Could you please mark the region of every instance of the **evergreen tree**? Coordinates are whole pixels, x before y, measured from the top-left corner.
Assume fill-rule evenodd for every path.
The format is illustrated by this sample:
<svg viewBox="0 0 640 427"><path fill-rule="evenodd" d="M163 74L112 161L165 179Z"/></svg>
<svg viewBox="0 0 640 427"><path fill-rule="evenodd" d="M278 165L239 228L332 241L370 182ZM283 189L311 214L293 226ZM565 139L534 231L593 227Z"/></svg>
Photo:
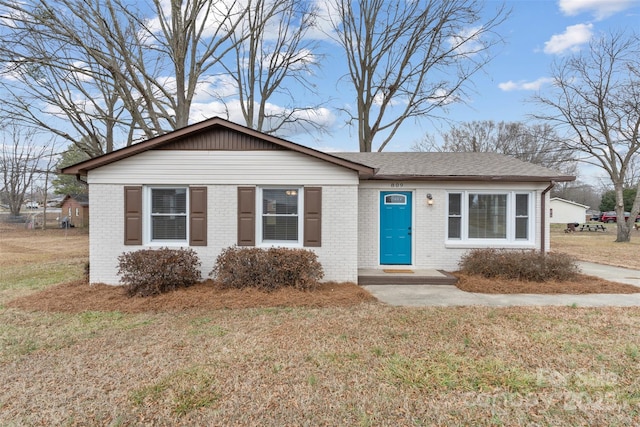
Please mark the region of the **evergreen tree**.
<svg viewBox="0 0 640 427"><path fill-rule="evenodd" d="M87 184L80 182L75 176L58 174L56 178L52 182L54 189L54 193L59 195L76 194L88 194L88 188ZM57 164L57 170L81 162L90 158L88 154L82 150L75 144L70 144L67 149L62 155Z"/></svg>

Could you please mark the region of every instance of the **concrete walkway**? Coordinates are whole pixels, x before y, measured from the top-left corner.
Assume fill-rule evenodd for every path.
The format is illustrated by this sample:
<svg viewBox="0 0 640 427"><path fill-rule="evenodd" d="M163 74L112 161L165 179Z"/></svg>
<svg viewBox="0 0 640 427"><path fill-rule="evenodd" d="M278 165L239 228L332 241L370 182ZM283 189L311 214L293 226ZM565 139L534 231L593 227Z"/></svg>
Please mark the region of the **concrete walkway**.
<svg viewBox="0 0 640 427"><path fill-rule="evenodd" d="M640 293L632 294L598 294L576 295L505 294L485 294L464 292L452 285L372 285L363 287L379 300L390 305L405 306L462 306L477 305L501 307L514 306L570 306L589 307L618 306L623 307L640 306ZM601 277L607 280L630 284L640 287L640 271L584 262L578 262L579 267L584 274Z"/></svg>

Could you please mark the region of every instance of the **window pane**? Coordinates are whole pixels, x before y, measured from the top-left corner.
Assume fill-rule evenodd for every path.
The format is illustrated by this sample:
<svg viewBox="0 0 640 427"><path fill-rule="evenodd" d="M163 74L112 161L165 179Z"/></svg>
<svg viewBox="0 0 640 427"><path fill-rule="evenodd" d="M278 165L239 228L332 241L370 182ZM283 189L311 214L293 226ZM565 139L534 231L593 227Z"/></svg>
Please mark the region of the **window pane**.
<svg viewBox="0 0 640 427"><path fill-rule="evenodd" d="M181 188L179 189L152 189L152 214L186 214L186 188Z"/></svg>
<svg viewBox="0 0 640 427"><path fill-rule="evenodd" d="M406 197L405 195L397 194L393 194L389 195L386 195L384 201L385 204L400 205L406 205L407 203Z"/></svg>
<svg viewBox="0 0 640 427"><path fill-rule="evenodd" d="M263 207L262 230L262 237L263 241L298 241L298 206L299 190L295 188L291 189L262 189Z"/></svg>
<svg viewBox="0 0 640 427"><path fill-rule="evenodd" d="M498 195L488 194L469 194L469 238L506 238L506 218L507 194Z"/></svg>
<svg viewBox="0 0 640 427"><path fill-rule="evenodd" d="M528 218L524 217L518 217L520 218L516 218L516 239L528 239Z"/></svg>
<svg viewBox="0 0 640 427"><path fill-rule="evenodd" d="M152 239L157 240L186 240L186 216L152 216Z"/></svg>
<svg viewBox="0 0 640 427"><path fill-rule="evenodd" d="M449 215L452 216L457 216L461 215L461 194L449 194Z"/></svg>
<svg viewBox="0 0 640 427"><path fill-rule="evenodd" d="M528 198L529 198L527 194L517 194L516 197L516 216L528 216Z"/></svg>
<svg viewBox="0 0 640 427"><path fill-rule="evenodd" d="M450 217L448 221L448 238L451 239L460 239L461 237L461 217Z"/></svg>
<svg viewBox="0 0 640 427"><path fill-rule="evenodd" d="M263 216L263 240L288 241L298 241L298 216Z"/></svg>
<svg viewBox="0 0 640 427"><path fill-rule="evenodd" d="M298 212L298 189L263 189L263 213L267 214L288 215L292 214L296 215Z"/></svg>
<svg viewBox="0 0 640 427"><path fill-rule="evenodd" d="M529 212L528 208L529 194L516 194L516 208L515 231L515 239L528 239L528 220Z"/></svg>

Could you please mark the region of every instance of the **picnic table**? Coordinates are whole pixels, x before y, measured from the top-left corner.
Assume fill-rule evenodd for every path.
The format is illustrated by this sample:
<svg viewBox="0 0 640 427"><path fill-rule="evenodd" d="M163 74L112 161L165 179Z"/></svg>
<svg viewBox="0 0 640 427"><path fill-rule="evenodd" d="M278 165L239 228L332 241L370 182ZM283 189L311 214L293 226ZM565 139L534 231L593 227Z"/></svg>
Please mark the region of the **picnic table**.
<svg viewBox="0 0 640 427"><path fill-rule="evenodd" d="M579 231L606 231L606 227L602 224L595 224L585 223L580 226Z"/></svg>

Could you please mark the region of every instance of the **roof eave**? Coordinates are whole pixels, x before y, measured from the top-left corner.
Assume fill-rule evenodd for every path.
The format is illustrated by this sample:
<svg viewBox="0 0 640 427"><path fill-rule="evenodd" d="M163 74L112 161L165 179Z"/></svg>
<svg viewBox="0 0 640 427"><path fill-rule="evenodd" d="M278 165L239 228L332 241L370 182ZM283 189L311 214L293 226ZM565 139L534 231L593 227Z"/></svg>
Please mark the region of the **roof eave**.
<svg viewBox="0 0 640 427"><path fill-rule="evenodd" d="M444 175L440 176L432 175L428 176L422 175L376 175L370 178L374 180L413 181L472 181L495 182L568 182L576 180L576 176L516 176L474 175Z"/></svg>
<svg viewBox="0 0 640 427"><path fill-rule="evenodd" d="M372 177L375 173L375 169L371 167L310 148L236 124L218 117L210 119L171 132L103 155L59 170L63 174L87 176L88 171L146 151L158 148L162 146L208 130L216 126L222 126L272 143L287 149L314 157L358 172L360 178L366 179Z"/></svg>

